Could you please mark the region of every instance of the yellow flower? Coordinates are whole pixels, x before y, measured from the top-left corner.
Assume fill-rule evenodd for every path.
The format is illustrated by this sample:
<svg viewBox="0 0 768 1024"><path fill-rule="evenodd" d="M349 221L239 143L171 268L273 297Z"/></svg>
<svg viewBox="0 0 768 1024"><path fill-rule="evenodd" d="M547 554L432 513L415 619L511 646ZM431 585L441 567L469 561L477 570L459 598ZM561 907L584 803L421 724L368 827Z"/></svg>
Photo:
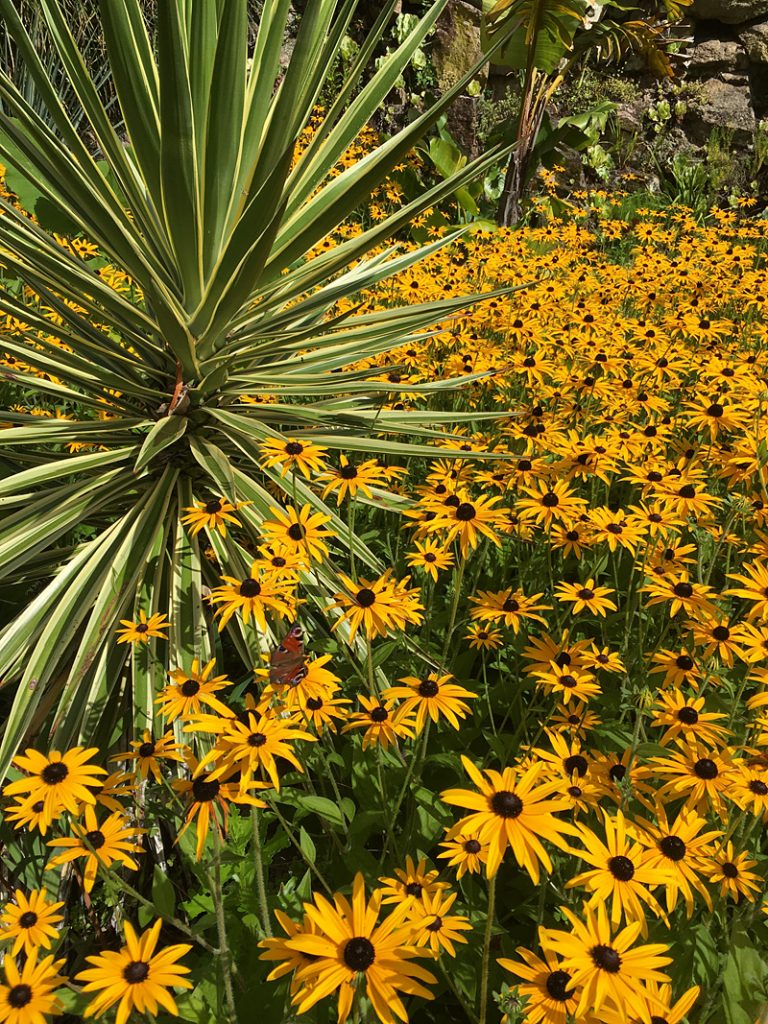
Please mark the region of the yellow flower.
<svg viewBox="0 0 768 1024"><path fill-rule="evenodd" d="M15 766L28 773L27 777L9 782L4 787L4 795L29 794L29 799L44 802L43 818L47 825L64 810L77 815L80 803L93 804L96 800L92 789L98 789L100 785L99 776L107 776L107 770L87 762L100 751L96 748L87 748L76 747L63 753L51 751L47 756L30 748L26 750L24 755L17 755L13 762Z"/></svg>
<svg viewBox="0 0 768 1024"><path fill-rule="evenodd" d="M305 478L309 478L312 472L319 473L324 469L324 457L328 450L309 441L291 437L289 439L279 438L270 438L262 443L261 448L263 455L262 464L267 468L280 467L280 475L284 477L289 471L298 470Z"/></svg>
<svg viewBox="0 0 768 1024"><path fill-rule="evenodd" d="M212 589L209 599L212 604L223 604L216 614L220 616L219 633L223 630L236 611L240 611L245 625L253 618L261 630L266 632L266 609L274 612L281 618L293 615L293 600L280 590L266 574L259 577L259 561L254 561L251 568L251 575L242 580L229 576L221 576L225 584Z"/></svg>
<svg viewBox="0 0 768 1024"><path fill-rule="evenodd" d="M441 716L446 717L455 730L459 728L459 718L464 718L471 710L465 699L477 699L477 695L454 683L449 682L453 677L449 674L438 676L430 674L424 679L411 676L404 677L398 681L404 685L390 687L382 692L383 699L402 699L403 713L416 712L416 734L422 733L428 717L437 724Z"/></svg>
<svg viewBox="0 0 768 1024"><path fill-rule="evenodd" d="M346 590L335 594L335 602L329 607L346 609L332 627L334 631L344 622L349 622L351 643L359 629L363 629L368 639L386 635L391 630L403 630L407 623L419 623L422 618L421 611L423 607L419 602L419 590L408 590L409 576L398 582L391 578L391 570L387 570L378 580L360 579L356 582L344 574L338 574Z"/></svg>
<svg viewBox="0 0 768 1024"><path fill-rule="evenodd" d="M365 461L357 465L352 464L343 453L340 457L340 468L325 474L329 481L323 489L322 497L326 498L331 493L336 492L337 507L341 504L345 496L355 497L359 491L369 498L374 497L371 487L384 484L385 480L384 474L376 459Z"/></svg>
<svg viewBox="0 0 768 1024"><path fill-rule="evenodd" d="M233 712L216 697L215 693L231 685L226 675L210 676L217 660L212 658L202 669L198 659L194 659L189 673L179 668L172 670L169 675L173 682L167 685L156 699L161 712L170 723L178 718L187 719L201 712L204 705L225 717L232 717Z"/></svg>
<svg viewBox="0 0 768 1024"><path fill-rule="evenodd" d="M334 536L333 532L321 528L327 523L331 521L331 517L321 512L313 512L309 504L305 504L298 512L293 506L285 510L277 508L273 510L274 519L263 522L261 529L268 544L280 550L286 549L302 557L308 562L322 562L329 552L326 539Z"/></svg>
<svg viewBox="0 0 768 1024"><path fill-rule="evenodd" d="M584 584L578 583L567 583L559 584L555 589L555 595L558 600L564 603L571 603L573 615L586 610L604 617L608 610L617 611L617 605L608 597L615 592L608 588L595 585L594 579L590 578Z"/></svg>
<svg viewBox="0 0 768 1024"><path fill-rule="evenodd" d="M217 499L212 499L206 502L198 502L193 506L183 508L187 515L181 518L182 523L189 526L191 535L195 536L203 529L216 530L225 538L227 534L227 523L239 526L243 524L232 514L247 502L232 504L223 496Z"/></svg>
<svg viewBox="0 0 768 1024"><path fill-rule="evenodd" d="M6 903L0 915L0 941L15 940L9 956L14 957L23 950L28 957L38 947L51 948L51 940L59 937L59 930L54 926L64 919L62 914L56 913L59 908L64 906L64 902L49 902L45 889L32 890L27 897L22 890L16 889L14 893L15 903Z"/></svg>
<svg viewBox="0 0 768 1024"><path fill-rule="evenodd" d="M38 949L32 949L20 971L12 956L6 955L3 965L6 984L0 984L0 1024L43 1024L47 1015L63 1013L63 1006L58 997L56 989L67 981L58 973L64 965L65 960L55 960L53 956L48 956L38 963Z"/></svg>
<svg viewBox="0 0 768 1024"><path fill-rule="evenodd" d="M131 620L119 620L125 629L115 631L118 633L118 643L148 643L150 638L156 638L167 639L167 635L162 631L170 627L170 622L166 620L164 613L155 613L147 619L146 613L140 609L138 622Z"/></svg>
<svg viewBox="0 0 768 1024"><path fill-rule="evenodd" d="M193 947L187 944L175 944L155 953L163 921L159 919L139 937L130 923L126 921L124 927L126 944L118 951L108 951L85 958L92 966L76 974L76 980L84 983L84 992L97 994L88 1004L85 1015L99 1017L119 1002L115 1024L126 1024L133 1011L154 1016L163 1010L178 1017L178 1008L170 990L174 988L192 989L192 983L183 977L191 969L177 962Z"/></svg>
<svg viewBox="0 0 768 1024"><path fill-rule="evenodd" d="M85 858L83 885L85 892L91 892L100 866L110 868L114 864L120 864L134 871L138 871L140 867L132 855L144 852L141 845L135 840L147 830L131 826L124 815L118 812L113 813L100 824L91 806L85 808L83 822L73 821L71 825L72 836L53 839L48 842L48 847L61 848L63 852L55 855L45 867L51 869L81 858Z"/></svg>

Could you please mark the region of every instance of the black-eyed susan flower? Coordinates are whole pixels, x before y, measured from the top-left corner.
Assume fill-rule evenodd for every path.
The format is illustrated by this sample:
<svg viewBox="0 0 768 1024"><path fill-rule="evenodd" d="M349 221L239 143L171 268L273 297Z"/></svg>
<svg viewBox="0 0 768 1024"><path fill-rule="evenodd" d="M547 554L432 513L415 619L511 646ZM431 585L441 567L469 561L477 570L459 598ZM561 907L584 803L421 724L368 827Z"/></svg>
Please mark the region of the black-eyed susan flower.
<svg viewBox="0 0 768 1024"><path fill-rule="evenodd" d="M534 521L547 527L552 521L572 522L586 506L586 501L575 494L566 481L557 481L551 484L540 479L531 487L522 487L522 491L530 497L518 499L515 508L521 519Z"/></svg>
<svg viewBox="0 0 768 1024"><path fill-rule="evenodd" d="M326 448L317 445L310 441L292 437L286 438L269 438L262 443L261 450L263 454L262 463L266 468L280 467L280 475L284 476L289 472L296 470L308 479L312 473L321 473L325 467L324 459L327 452Z"/></svg>
<svg viewBox="0 0 768 1024"><path fill-rule="evenodd" d="M490 770L482 772L463 754L461 763L480 793L462 789L449 789L440 794L444 802L469 809L471 813L463 817L448 833L448 838L469 831L476 831L481 841L488 844L487 874L489 878L495 875L509 846L519 865L527 870L535 885L539 882L540 864L548 871L552 870L551 860L540 840L546 840L565 849L564 835L575 835L573 826L555 817L555 813L568 807L564 799L546 799L562 788L560 780L536 785L544 767L541 763L533 764L525 770L507 767L501 772Z"/></svg>
<svg viewBox="0 0 768 1024"><path fill-rule="evenodd" d="M64 966L64 959L55 960L54 956L47 956L38 962L38 949L32 949L20 970L15 960L6 954L3 964L5 983L0 985L0 1023L5 1024L44 1024L47 1016L60 1014L64 1010L57 991L67 980L58 973Z"/></svg>
<svg viewBox="0 0 768 1024"><path fill-rule="evenodd" d="M561 602L571 604L573 615L586 611L605 617L607 611L617 611L617 605L608 597L614 593L612 589L597 585L592 577L584 583L561 583L555 589L555 597Z"/></svg>
<svg viewBox="0 0 768 1024"><path fill-rule="evenodd" d="M401 700L404 713L413 711L416 716L416 733L421 733L429 717L436 724L443 716L457 730L460 725L459 719L471 714L471 707L465 702L469 699L477 699L477 695L453 682L451 674L439 675L431 673L424 678L409 676L399 679L400 685L390 687L382 692L382 699Z"/></svg>
<svg viewBox="0 0 768 1024"><path fill-rule="evenodd" d="M436 981L432 973L412 961L420 952L411 943L411 932L401 913L396 911L380 922L380 897L375 893L367 902L363 877L359 873L355 878L351 903L341 894L335 895L333 904L319 894L315 895L313 904L305 904L305 910L317 929L317 934L302 933L285 940L286 947L307 954L311 961L298 969L296 979L300 986L291 1000L301 1014L326 997L338 991L338 1023L344 1024L351 1012L356 988L360 985L369 999L378 1018L385 1024L394 1024L395 1016L404 1022L408 1018L400 993L431 999L433 994L426 986Z"/></svg>
<svg viewBox="0 0 768 1024"><path fill-rule="evenodd" d="M143 853L142 844L137 840L147 831L131 825L123 813L115 812L100 823L93 808L89 806L85 808L82 821L72 821L70 827L73 835L48 841L48 847L63 850L51 858L45 868L49 870L81 858L85 860L83 872L83 886L86 893L92 890L100 867L111 868L115 863L134 871L140 870L134 855Z"/></svg>
<svg viewBox="0 0 768 1024"><path fill-rule="evenodd" d="M768 566L760 560L752 563L744 563L741 572L727 574L728 578L741 585L729 589L723 592L727 595L739 597L750 603L746 614L748 619L768 619Z"/></svg>
<svg viewBox="0 0 768 1024"><path fill-rule="evenodd" d="M231 718L222 723L222 727L213 748L203 756L193 775L193 779L205 774L209 780L215 780L231 774L234 768L239 772L242 791L246 791L258 770L263 771L275 789L279 791L280 787L277 759L287 762L299 772L305 771L293 748L296 740L315 742L317 738L299 728L294 718L271 714L258 714L247 710L240 718ZM212 762L218 762L217 768L209 768Z"/></svg>
<svg viewBox="0 0 768 1024"><path fill-rule="evenodd" d="M138 621L128 620L119 620L124 628L116 631L118 635L117 643L147 644L151 638L167 639L167 634L163 631L168 629L171 624L166 618L165 613L154 613L148 619L144 610L140 610Z"/></svg>
<svg viewBox="0 0 768 1024"><path fill-rule="evenodd" d="M379 877L381 885L377 890L380 896L382 905L392 904L410 909L425 896L433 896L449 888L448 883L439 880L439 871L428 867L425 858L418 861L407 855L405 867L395 869L394 877Z"/></svg>
<svg viewBox="0 0 768 1024"><path fill-rule="evenodd" d="M14 941L9 955L15 958L22 950L29 956L35 948L50 949L52 941L58 938L59 932L56 926L64 919L62 914L56 912L65 904L48 900L48 895L45 889L32 890L28 895L16 888L13 895L14 902L7 902L0 913L0 942Z"/></svg>
<svg viewBox="0 0 768 1024"><path fill-rule="evenodd" d="M474 498L470 501L466 495L462 501L457 494L456 502L448 505L443 504L441 510L428 525L429 532L440 532L446 546L457 538L462 556L476 548L482 536L500 547L498 531L504 520L504 514L493 507L501 498L497 496Z"/></svg>
<svg viewBox="0 0 768 1024"><path fill-rule="evenodd" d="M436 582L440 571L448 569L455 563L452 552L446 549L445 545L432 539L427 539L422 542L415 541L416 551L408 554L407 561L409 567L418 567L422 569Z"/></svg>
<svg viewBox="0 0 768 1024"><path fill-rule="evenodd" d="M488 846L478 838L479 832L466 831L457 834L452 838L440 843L444 850L436 856L447 859L447 866L455 868L457 880L462 878L465 873L480 873L487 862Z"/></svg>
<svg viewBox="0 0 768 1024"><path fill-rule="evenodd" d="M653 855L649 866L662 868L668 873L664 883L666 894L666 910L671 913L675 909L680 893L684 899L688 918L692 917L695 905L695 892L700 895L708 908L712 907L711 897L703 880L706 865L713 855L713 842L722 834L717 830L711 829L705 819L695 811L683 808L679 812L674 822L670 823L663 808L657 805L655 822L637 820L637 838L640 843L649 848Z"/></svg>
<svg viewBox="0 0 768 1024"><path fill-rule="evenodd" d="M496 962L523 982L515 986L517 991L525 1000L525 1024L567 1024L574 1018L578 1001L578 991L573 982L572 974L563 969L556 955L548 950L543 953L543 960L532 952L522 947L517 947L516 952L523 962L502 958Z"/></svg>
<svg viewBox="0 0 768 1024"><path fill-rule="evenodd" d="M125 1024L134 1011L154 1017L163 1010L177 1017L179 1011L171 991L175 988L191 989L194 985L184 976L191 970L178 962L193 948L187 944L175 944L156 952L162 924L160 919L141 935L137 934L130 922L125 922L125 945L118 951L108 951L85 958L91 966L76 975L76 980L84 983L83 991L93 996L86 1010L86 1015L99 1017L119 1003L114 1024Z"/></svg>
<svg viewBox="0 0 768 1024"><path fill-rule="evenodd" d="M758 863L744 851L736 852L732 840L728 842L714 853L714 859L706 864L704 870L710 882L718 886L721 896L730 898L738 902L742 896L753 903L764 888L763 878L752 870Z"/></svg>
<svg viewBox="0 0 768 1024"><path fill-rule="evenodd" d="M644 904L657 916L664 916L664 912L650 890L666 882L669 873L662 864L655 861L652 855L630 836L624 814L619 810L614 818L607 814L603 818L605 837L604 843L586 824L579 827L579 838L585 850L572 849L574 854L591 866L591 870L581 872L566 883L566 888L577 886L587 887L593 894L587 904L591 907L611 904L611 924L616 927L623 917L629 922L640 922L642 935L647 936L647 928Z"/></svg>
<svg viewBox="0 0 768 1024"><path fill-rule="evenodd" d="M151 775L158 784L163 781L162 766L164 762L179 762L184 760L184 753L183 746L177 743L171 730L155 740L150 730L144 730L141 739L131 741L129 751L113 755L110 760L124 762L135 765L135 772L141 780L146 780ZM188 676L181 684L186 683Z"/></svg>
<svg viewBox="0 0 768 1024"><path fill-rule="evenodd" d="M546 670L538 669L534 673L538 683L547 690L553 693L567 705L572 701L585 702L601 694L601 688L594 675L572 668L570 664L561 666L553 661Z"/></svg>
<svg viewBox="0 0 768 1024"><path fill-rule="evenodd" d="M397 743L398 739L412 739L415 735L415 715L412 711L406 712L396 706L393 700L386 701L360 694L357 699L365 710L351 713L342 729L343 734L358 729L365 729L362 742L363 751L369 747L379 745L385 750Z"/></svg>
<svg viewBox="0 0 768 1024"><path fill-rule="evenodd" d="M537 613L552 609L549 605L540 603L543 592L527 596L521 591L510 587L498 592L482 591L468 599L476 606L470 612L471 618L480 621L498 623L512 629L516 635L526 619L546 626L547 620Z"/></svg>
<svg viewBox="0 0 768 1024"><path fill-rule="evenodd" d="M322 562L329 552L327 539L334 536L333 532L322 527L332 520L330 516L318 511L313 512L310 504L305 504L299 511L292 506L286 509L276 508L272 510L273 519L262 522L261 530L267 544L278 549L286 549L293 552L310 563Z"/></svg>
<svg viewBox="0 0 768 1024"><path fill-rule="evenodd" d="M205 501L200 501L189 507L184 507L185 516L181 517L181 522L190 528L190 535L195 536L204 529L218 531L223 538L227 536L227 524L239 526L243 524L233 515L245 502L232 503L222 496Z"/></svg>
<svg viewBox="0 0 768 1024"><path fill-rule="evenodd" d="M4 788L4 795L9 796L28 794L30 800L44 802L43 813L48 823L65 810L77 815L80 803L92 804L96 801L92 790L100 786L100 777L108 774L106 770L89 762L92 757L99 753L98 748L75 747L62 753L54 750L45 755L28 747L23 755L17 755L13 762L14 766L27 773L25 777L7 783Z"/></svg>
<svg viewBox="0 0 768 1024"><path fill-rule="evenodd" d="M664 746L679 737L706 745L721 742L729 731L722 723L728 718L725 714L705 711L705 699L701 697L686 697L679 689L671 692L660 692L655 703L652 725L666 730L658 741Z"/></svg>
<svg viewBox="0 0 768 1024"><path fill-rule="evenodd" d="M496 650L502 646L503 640L503 635L500 630L491 627L487 627L479 623L474 623L468 627L468 631L464 638L469 641L469 647L474 650L491 651Z"/></svg>
<svg viewBox="0 0 768 1024"><path fill-rule="evenodd" d="M453 958L456 954L454 943L466 944L468 940L461 932L472 930L472 925L466 916L450 913L459 893L436 892L430 895L425 893L420 900L413 903L408 913L408 923L411 929L411 941L418 947L428 947L436 960L444 950Z"/></svg>
<svg viewBox="0 0 768 1024"><path fill-rule="evenodd" d="M651 775L663 783L658 792L661 799L677 795L686 799L686 807L702 812L709 809L722 816L724 809L723 798L734 775L732 760L727 748L714 749L692 742L684 744L667 758L652 757L641 771L647 776Z"/></svg>
<svg viewBox="0 0 768 1024"><path fill-rule="evenodd" d="M336 631L343 621L349 624L351 643L359 629L363 630L368 639L386 635L391 631L402 631L408 623L418 624L423 618L418 589L408 589L409 576L400 581L392 578L391 570L387 570L382 576L375 580L361 578L356 582L341 572L339 576L345 590L334 594L335 599L330 608L343 608L343 612L332 628Z"/></svg>
<svg viewBox="0 0 768 1024"><path fill-rule="evenodd" d="M242 786L235 769L231 768L222 776L214 779L205 773L199 773L197 758L187 753L187 764L191 777L183 779L173 779L172 786L174 791L184 798L186 805L185 823L177 835L177 843L192 824L196 822L196 860L201 859L211 825L216 829L218 840L223 843L227 828L230 802L260 808L267 807L263 801L253 796L250 790L267 787L267 783L252 781L246 787Z"/></svg>
<svg viewBox="0 0 768 1024"><path fill-rule="evenodd" d="M546 929L542 935L544 949L554 951L561 959L563 969L568 971L574 987L580 990L575 1014L577 1018L589 1008L597 1011L604 1007L636 1016L646 1024L651 1024L652 1017L648 1005L648 991L643 984L648 981L668 982L670 978L659 969L673 962L667 954L669 947L663 944L632 946L641 929L640 922L633 922L614 935L604 905L594 910L584 906L585 920L581 920L568 908L561 908L573 931Z"/></svg>
<svg viewBox="0 0 768 1024"><path fill-rule="evenodd" d="M169 674L172 681L164 688L156 699L156 704L169 723L179 719L187 719L200 713L207 708L224 717L233 717L233 712L215 696L217 692L228 687L231 683L225 674L213 676L216 659L211 659L203 668L197 658L193 660L189 671L179 668L171 670Z"/></svg>
<svg viewBox="0 0 768 1024"><path fill-rule="evenodd" d="M645 605L650 608L657 604L670 603L669 614L674 618L680 610L686 611L689 615L714 616L716 612L716 607L713 602L713 591L706 585L691 581L687 571L676 574L666 575L652 581L641 587L639 592L650 595Z"/></svg>
<svg viewBox="0 0 768 1024"><path fill-rule="evenodd" d="M678 1000L673 1001L673 990L671 985L648 980L645 984L652 1024L680 1024L684 1020L700 995L700 986L694 986L686 991ZM605 1024L627 1024L627 1019L623 1011L607 1011L604 1016ZM636 1017L628 1024L641 1024L641 1017Z"/></svg>
<svg viewBox="0 0 768 1024"><path fill-rule="evenodd" d="M211 603L221 605L216 615L220 616L219 627L220 633L235 613L240 612L245 625L252 619L262 631L267 632L266 611L272 612L280 618L291 618L294 611L293 601L289 594L278 586L266 575L259 576L259 563L257 559L251 566L250 575L243 579L229 576L222 576L223 584L211 590L209 597Z"/></svg>
<svg viewBox="0 0 768 1024"><path fill-rule="evenodd" d="M324 479L328 481L323 488L322 497L325 498L335 492L337 506L341 505L346 495L353 499L359 492L369 498L374 497L371 487L382 486L385 481L384 474L376 459L368 460L355 465L342 453L339 468L328 471L324 474Z"/></svg>

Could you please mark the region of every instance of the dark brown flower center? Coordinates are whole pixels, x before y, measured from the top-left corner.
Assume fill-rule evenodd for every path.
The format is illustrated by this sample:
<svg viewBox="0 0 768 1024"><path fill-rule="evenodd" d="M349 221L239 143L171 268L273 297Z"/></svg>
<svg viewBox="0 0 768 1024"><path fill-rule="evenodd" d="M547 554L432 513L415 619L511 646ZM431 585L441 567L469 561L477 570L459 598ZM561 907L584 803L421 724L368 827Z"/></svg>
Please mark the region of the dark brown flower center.
<svg viewBox="0 0 768 1024"><path fill-rule="evenodd" d="M239 595L248 599L256 597L261 594L261 585L254 579L249 577L241 582L239 589Z"/></svg>
<svg viewBox="0 0 768 1024"><path fill-rule="evenodd" d="M577 593L577 597L582 600L587 601L592 600L595 595L593 590L589 588L581 588Z"/></svg>
<svg viewBox="0 0 768 1024"><path fill-rule="evenodd" d="M481 845L479 841L475 839L470 839L464 842L464 849L468 854L475 855L479 853L481 849Z"/></svg>
<svg viewBox="0 0 768 1024"><path fill-rule="evenodd" d="M219 500L214 499L206 503L204 510L206 514L210 515L214 515L221 512L222 506Z"/></svg>
<svg viewBox="0 0 768 1024"><path fill-rule="evenodd" d="M346 480L350 480L356 478L358 474L356 467L352 465L346 465L339 470L339 475L342 479Z"/></svg>
<svg viewBox="0 0 768 1024"><path fill-rule="evenodd" d="M580 777L584 776L588 769L588 762L581 754L574 754L564 759L563 764L565 769L569 776L574 773Z"/></svg>
<svg viewBox="0 0 768 1024"><path fill-rule="evenodd" d="M149 963L142 961L131 961L123 970L123 978L130 984L137 984L146 981L149 975Z"/></svg>
<svg viewBox="0 0 768 1024"><path fill-rule="evenodd" d="M460 503L456 509L455 514L456 519L463 522L468 522L475 518L476 514L476 510L474 505L468 502Z"/></svg>
<svg viewBox="0 0 768 1024"><path fill-rule="evenodd" d="M693 593L693 588L690 583L683 581L675 584L673 588L673 592L676 597L687 599L691 597Z"/></svg>
<svg viewBox="0 0 768 1024"><path fill-rule="evenodd" d="M687 655L681 655L676 658L676 667L684 671L688 671L693 668L694 663L692 658Z"/></svg>
<svg viewBox="0 0 768 1024"><path fill-rule="evenodd" d="M10 988L7 993L6 998L8 1005L14 1009L21 1009L31 1002L33 995L32 988L27 984L21 983Z"/></svg>
<svg viewBox="0 0 768 1024"><path fill-rule="evenodd" d="M685 499L691 499L695 497L696 493L695 487L689 484L681 487L678 491L679 496Z"/></svg>
<svg viewBox="0 0 768 1024"><path fill-rule="evenodd" d="M201 688L200 682L194 679L187 679L180 685L180 690L183 695L188 698L194 697L199 692Z"/></svg>
<svg viewBox="0 0 768 1024"><path fill-rule="evenodd" d="M292 440L285 445L284 450L286 454L292 457L298 456L302 454L304 450L304 446L300 443Z"/></svg>
<svg viewBox="0 0 768 1024"><path fill-rule="evenodd" d="M571 975L567 972L560 969L549 974L545 983L545 987L548 995L554 1000L558 1002L565 1002L572 997L573 991L569 987L571 983Z"/></svg>
<svg viewBox="0 0 768 1024"><path fill-rule="evenodd" d="M518 817L523 811L523 802L519 796L512 792L508 791L498 791L492 795L489 801L490 807L493 813L502 818L507 819L513 819Z"/></svg>
<svg viewBox="0 0 768 1024"><path fill-rule="evenodd" d="M623 855L619 855L610 858L608 862L608 867L610 872L617 880L626 882L632 879L635 873L635 869L633 864L630 859Z"/></svg>
<svg viewBox="0 0 768 1024"><path fill-rule="evenodd" d="M369 939L365 937L354 937L346 942L342 955L345 963L350 970L358 972L365 972L375 962L375 948Z"/></svg>
<svg viewBox="0 0 768 1024"><path fill-rule="evenodd" d="M40 774L42 781L48 785L57 785L63 782L69 774L69 770L67 766L64 762L59 761L57 762L51 762L44 767Z"/></svg>
<svg viewBox="0 0 768 1024"><path fill-rule="evenodd" d="M408 896L419 897L421 896L423 889L422 884L416 881L412 881L405 885L405 891Z"/></svg>
<svg viewBox="0 0 768 1024"><path fill-rule="evenodd" d="M431 698L437 695L439 691L439 684L433 679L426 679L421 682L418 688L419 695L425 698Z"/></svg>
<svg viewBox="0 0 768 1024"><path fill-rule="evenodd" d="M559 497L554 492L550 491L544 494L541 499L541 504L547 508L553 508L558 506L560 502Z"/></svg>
<svg viewBox="0 0 768 1024"><path fill-rule="evenodd" d="M38 921L38 915L32 911L25 911L19 918L19 926L26 929L32 928Z"/></svg>
<svg viewBox="0 0 768 1024"><path fill-rule="evenodd" d="M86 832L84 838L91 847L95 850L103 848L106 842L106 838L100 830L94 830Z"/></svg>
<svg viewBox="0 0 768 1024"><path fill-rule="evenodd" d="M730 862L724 862L721 867L724 876L728 878L735 878L739 875L738 867L734 863Z"/></svg>
<svg viewBox="0 0 768 1024"><path fill-rule="evenodd" d="M751 792L756 795L763 796L768 794L768 785L761 780L755 779L749 781L748 787Z"/></svg>
<svg viewBox="0 0 768 1024"><path fill-rule="evenodd" d="M138 749L138 753L141 758L149 758L155 753L155 747L154 743L149 741L141 744Z"/></svg>
<svg viewBox="0 0 768 1024"><path fill-rule="evenodd" d="M730 630L725 626L720 625L713 628L712 633L713 638L719 642L727 640L730 635Z"/></svg>
<svg viewBox="0 0 768 1024"><path fill-rule="evenodd" d="M621 967L621 958L618 952L610 946L602 944L598 944L590 949L590 954L595 965L598 968L612 974L618 973Z"/></svg>
<svg viewBox="0 0 768 1024"><path fill-rule="evenodd" d="M694 708L686 706L680 709L677 714L677 717L680 722L686 725L693 725L697 723L699 719L699 714Z"/></svg>
<svg viewBox="0 0 768 1024"><path fill-rule="evenodd" d="M213 801L218 796L220 789L220 784L218 780L211 780L204 776L193 780L192 790L195 801L201 803Z"/></svg>
<svg viewBox="0 0 768 1024"><path fill-rule="evenodd" d="M265 734L261 732L253 732L248 737L247 742L249 746L258 748L262 746L267 742L267 738Z"/></svg>
<svg viewBox="0 0 768 1024"><path fill-rule="evenodd" d="M149 627L147 623L140 623L135 626L135 632L142 634L148 632Z"/></svg>
<svg viewBox="0 0 768 1024"><path fill-rule="evenodd" d="M322 698L316 697L311 697L307 699L306 705L308 709L314 712L320 710L323 706L323 702Z"/></svg>
<svg viewBox="0 0 768 1024"><path fill-rule="evenodd" d="M361 588L356 595L356 601L358 605L364 608L372 607L376 600L376 594L369 588Z"/></svg>
<svg viewBox="0 0 768 1024"><path fill-rule="evenodd" d="M719 772L716 764L711 758L702 758L696 761L693 769L696 776L703 780L708 781L714 780L718 776Z"/></svg>
<svg viewBox="0 0 768 1024"><path fill-rule="evenodd" d="M428 925L426 927L427 930L433 932L438 932L442 928L443 922L442 917L436 915L433 921Z"/></svg>
<svg viewBox="0 0 768 1024"><path fill-rule="evenodd" d="M686 843L679 837L672 834L661 839L658 845L659 849L666 858L676 862L682 860L686 854Z"/></svg>
<svg viewBox="0 0 768 1024"><path fill-rule="evenodd" d="M387 709L381 705L371 710L370 715L371 720L376 723L381 723L387 720L389 713Z"/></svg>
<svg viewBox="0 0 768 1024"><path fill-rule="evenodd" d="M306 532L303 525L297 522L290 525L287 531L287 535L293 542L298 542L304 539Z"/></svg>

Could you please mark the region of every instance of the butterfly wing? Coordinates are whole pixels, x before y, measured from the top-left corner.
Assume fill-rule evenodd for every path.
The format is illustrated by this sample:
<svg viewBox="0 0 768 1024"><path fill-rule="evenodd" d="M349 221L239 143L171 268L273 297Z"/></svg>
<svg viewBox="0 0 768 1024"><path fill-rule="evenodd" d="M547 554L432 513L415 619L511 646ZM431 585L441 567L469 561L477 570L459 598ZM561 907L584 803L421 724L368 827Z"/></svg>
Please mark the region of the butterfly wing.
<svg viewBox="0 0 768 1024"><path fill-rule="evenodd" d="M275 686L295 686L306 674L305 662L306 658L301 627L294 623L280 644L271 654L269 676L271 684Z"/></svg>

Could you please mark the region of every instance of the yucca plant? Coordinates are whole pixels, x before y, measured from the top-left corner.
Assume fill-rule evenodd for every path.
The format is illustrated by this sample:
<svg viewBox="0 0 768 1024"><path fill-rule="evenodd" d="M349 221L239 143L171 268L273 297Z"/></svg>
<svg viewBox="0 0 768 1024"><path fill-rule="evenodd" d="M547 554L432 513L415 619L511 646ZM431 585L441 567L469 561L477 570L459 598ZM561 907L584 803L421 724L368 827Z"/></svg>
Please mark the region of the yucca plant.
<svg viewBox="0 0 768 1024"><path fill-rule="evenodd" d="M381 246L416 215L464 185L504 154L494 149L383 221L326 250L321 244L407 154L479 68L474 68L433 107L340 174L337 163L383 101L447 3L437 0L400 46L365 80L365 71L397 3L386 1L339 94L297 160L294 153L353 16L358 0L310 0L302 17L289 66L279 64L290 0L265 3L250 53L247 0L167 0L157 5L153 33L145 25L142 0L100 0L100 10L110 69L126 135L117 134L68 27L62 0L39 0L40 14L85 117L76 131L11 0L0 0L0 14L55 128L48 128L6 74L0 74L1 124L0 159L16 168L130 280L118 290L7 200L0 216L1 307L17 326L0 341L6 352L37 371L4 375L68 414L66 419L8 411L0 438L2 455L0 571L5 579L35 581L39 591L0 633L0 681L16 690L0 749L0 778L23 738L40 733L52 744L109 740L116 728L152 725L154 695L168 668L210 656L214 640L203 610L206 569L197 540L179 523L181 509L218 494L249 503L240 512L253 532L277 504L267 486L289 488L289 501L330 512L308 486L260 468L260 444L295 431L334 450L426 454L441 414L383 411L384 386L344 367L407 341L478 297L333 316L334 306L415 262L445 240L416 251ZM128 657L114 639L118 621L140 610L168 614L170 637ZM255 665L274 639L239 625L232 637L246 664ZM245 571L249 554L229 538L215 549L225 572ZM375 556L333 516L333 524L360 563L377 568ZM268 395L266 404L243 405L242 394ZM98 159L81 140L85 127L98 146ZM66 451L71 444L90 446L84 454Z"/></svg>

